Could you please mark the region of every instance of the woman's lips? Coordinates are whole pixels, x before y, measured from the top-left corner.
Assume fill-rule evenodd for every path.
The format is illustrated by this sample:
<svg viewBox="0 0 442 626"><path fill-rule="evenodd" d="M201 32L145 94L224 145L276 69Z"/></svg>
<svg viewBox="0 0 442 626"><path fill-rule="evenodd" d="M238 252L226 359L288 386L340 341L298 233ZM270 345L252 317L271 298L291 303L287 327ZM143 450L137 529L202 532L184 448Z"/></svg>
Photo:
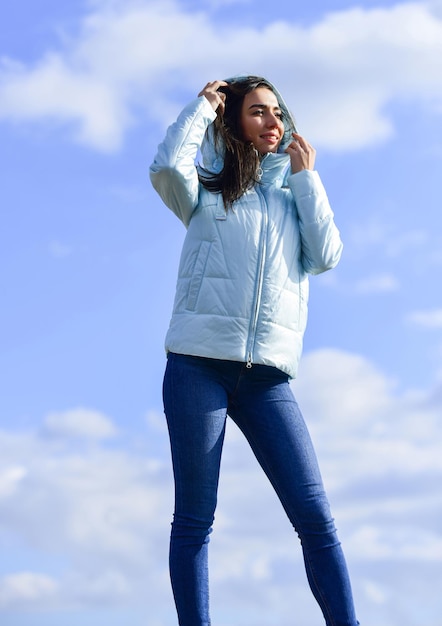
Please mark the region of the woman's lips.
<svg viewBox="0 0 442 626"><path fill-rule="evenodd" d="M272 133L268 133L270 134L265 134L261 135L261 138L266 141L271 142L275 142L279 141L279 136Z"/></svg>

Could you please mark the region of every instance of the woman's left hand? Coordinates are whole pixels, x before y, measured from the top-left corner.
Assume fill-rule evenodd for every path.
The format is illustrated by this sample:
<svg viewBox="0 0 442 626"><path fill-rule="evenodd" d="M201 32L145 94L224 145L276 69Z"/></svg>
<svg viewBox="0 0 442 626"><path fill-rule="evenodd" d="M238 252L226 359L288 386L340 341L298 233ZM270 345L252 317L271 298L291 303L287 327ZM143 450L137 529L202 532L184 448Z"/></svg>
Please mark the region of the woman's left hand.
<svg viewBox="0 0 442 626"><path fill-rule="evenodd" d="M290 155L292 174L297 173L303 170L313 170L316 156L316 150L300 135L292 132L293 140L290 145L286 148L285 152Z"/></svg>

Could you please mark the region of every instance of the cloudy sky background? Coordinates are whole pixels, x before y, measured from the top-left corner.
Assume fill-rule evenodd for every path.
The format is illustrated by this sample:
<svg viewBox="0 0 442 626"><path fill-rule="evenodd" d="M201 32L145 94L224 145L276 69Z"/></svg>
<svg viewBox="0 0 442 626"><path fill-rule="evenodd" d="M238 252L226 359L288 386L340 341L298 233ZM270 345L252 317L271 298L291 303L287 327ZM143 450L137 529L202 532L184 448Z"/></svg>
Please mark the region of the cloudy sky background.
<svg viewBox="0 0 442 626"><path fill-rule="evenodd" d="M442 161L442 3L336 0L307 3L236 0L191 1L105 0L2 0L0 11L0 552L0 622L5 626L169 626L176 623L167 572L168 537L173 495L167 436L162 414L161 382L165 359L163 348L184 228L152 192L147 170L167 125L208 80L245 72L262 74L276 83L291 106L301 131L318 149L317 166L328 191L346 248L338 269L312 279L310 317L299 379L292 384L312 432L351 573L361 626L440 626L442 575L442 434L442 223L440 189ZM215 626L319 626L323 621L306 584L298 542L274 496L237 431L230 425L225 451L218 512L211 547L212 611Z"/></svg>

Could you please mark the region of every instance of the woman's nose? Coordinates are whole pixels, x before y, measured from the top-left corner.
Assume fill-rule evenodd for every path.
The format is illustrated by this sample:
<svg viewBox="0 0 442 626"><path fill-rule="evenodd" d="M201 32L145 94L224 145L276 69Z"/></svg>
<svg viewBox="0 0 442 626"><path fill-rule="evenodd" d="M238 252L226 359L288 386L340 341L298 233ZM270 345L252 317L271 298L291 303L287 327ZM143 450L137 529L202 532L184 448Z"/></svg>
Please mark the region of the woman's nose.
<svg viewBox="0 0 442 626"><path fill-rule="evenodd" d="M270 112L269 112L267 116L267 120L266 120L268 128L269 127L273 127L278 126L279 120L279 118L274 114Z"/></svg>

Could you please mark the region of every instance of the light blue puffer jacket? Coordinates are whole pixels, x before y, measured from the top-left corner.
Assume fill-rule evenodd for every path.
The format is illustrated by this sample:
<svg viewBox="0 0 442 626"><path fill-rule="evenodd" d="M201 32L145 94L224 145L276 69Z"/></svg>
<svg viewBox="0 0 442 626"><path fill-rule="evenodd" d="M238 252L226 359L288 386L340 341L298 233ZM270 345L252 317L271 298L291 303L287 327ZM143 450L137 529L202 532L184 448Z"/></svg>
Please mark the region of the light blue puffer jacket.
<svg viewBox="0 0 442 626"><path fill-rule="evenodd" d="M204 158L204 166L211 170L219 168L210 138L210 126L216 115L205 97L201 96L189 104L169 128L150 169L152 184L168 207L180 218L187 228L180 264L173 312L166 340L166 350L183 354L275 366L292 377L296 376L307 318L308 274L317 274L336 266L341 254L342 244L326 194L317 172L307 171L290 174L290 158L284 153L270 153L262 159L262 177L260 182L234 203L234 210L225 211L221 195L209 192L199 183L195 161L200 148Z"/></svg>

